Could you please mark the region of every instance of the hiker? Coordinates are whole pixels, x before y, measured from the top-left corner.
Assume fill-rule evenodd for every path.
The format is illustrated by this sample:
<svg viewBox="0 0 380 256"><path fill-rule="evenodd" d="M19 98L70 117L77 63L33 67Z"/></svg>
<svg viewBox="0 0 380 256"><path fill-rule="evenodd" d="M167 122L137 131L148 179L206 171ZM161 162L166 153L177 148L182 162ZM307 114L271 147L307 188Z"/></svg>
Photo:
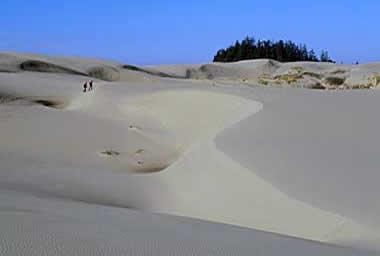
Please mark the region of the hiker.
<svg viewBox="0 0 380 256"><path fill-rule="evenodd" d="M90 92L93 88L93 80L90 80L89 83L89 90Z"/></svg>
<svg viewBox="0 0 380 256"><path fill-rule="evenodd" d="M86 81L83 85L83 92L86 92L87 90L88 82Z"/></svg>

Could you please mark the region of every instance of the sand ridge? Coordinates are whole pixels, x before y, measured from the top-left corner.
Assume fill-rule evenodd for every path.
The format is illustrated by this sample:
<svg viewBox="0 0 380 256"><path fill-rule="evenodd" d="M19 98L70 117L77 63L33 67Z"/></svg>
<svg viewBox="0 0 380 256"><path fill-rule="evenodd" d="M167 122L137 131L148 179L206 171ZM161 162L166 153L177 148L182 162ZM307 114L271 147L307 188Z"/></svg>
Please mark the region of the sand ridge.
<svg viewBox="0 0 380 256"><path fill-rule="evenodd" d="M306 87L308 79L326 84L341 82L347 89L349 81L376 83L377 64L352 66L315 63L298 63L284 64L269 60L247 61L239 63L142 67L127 66L113 61L7 53L0 56L0 76L0 163L0 187L2 191L0 203L0 223L3 231L1 253L24 252L23 244L32 244L36 256L42 250L55 250L51 255L67 252L84 255L92 253L118 255L166 255L170 253L185 255L192 250L194 255L251 255L254 249L268 255L320 254L341 255L373 255L368 250L379 252L379 236L375 228L380 222L374 214L359 214L337 200L345 193L359 205L361 200L340 186L328 185L317 177L319 167L331 172L324 177L339 177L339 172L320 161L318 153L310 154L307 159L315 165L309 168L300 160L301 169L289 168L289 161L298 162L293 157L298 151L297 145L302 145L304 152L315 152L315 133L327 139L331 133L331 145L327 148L319 144L321 150L333 149L343 153L350 149L335 141L349 131L351 117L358 121L356 127L363 131L377 130L378 122L360 117L363 112L374 117L378 105L377 92L365 90L341 92L284 88L280 89L268 88L272 83L260 84L258 79L271 81L277 86L276 80L284 81L281 87ZM365 156L366 162L359 161L364 169L375 166L377 149L371 146L376 142L369 133L354 134L358 146L363 140L372 150L355 152L359 160ZM309 193L308 189L286 190L288 183L283 174L295 181L295 188L309 181L303 177L315 176L315 188L324 188L332 193L327 205L326 197L318 193ZM250 228L246 229L171 216L156 215L151 212L203 219ZM82 83L89 79L90 71L95 79L95 90L83 94ZM359 177L361 182L377 192L368 173ZM343 183L355 176L355 166L347 166ZM186 234L177 241L183 246L173 245L173 234ZM126 241L145 241L149 244L126 245ZM347 107L352 99L363 107ZM330 166L338 166L339 162L327 157ZM45 228L37 228L34 223L49 223ZM334 132L324 125L329 119ZM302 129L303 120L308 121L308 129ZM221 237L215 238L215 230L221 231ZM36 231L33 236L26 231L31 228ZM287 237L257 231L275 232ZM369 203L372 195L365 193ZM144 226L144 222L151 223L152 227ZM28 63L26 70L19 67ZM310 115L310 109L319 112ZM122 208L139 210L134 212Z"/></svg>

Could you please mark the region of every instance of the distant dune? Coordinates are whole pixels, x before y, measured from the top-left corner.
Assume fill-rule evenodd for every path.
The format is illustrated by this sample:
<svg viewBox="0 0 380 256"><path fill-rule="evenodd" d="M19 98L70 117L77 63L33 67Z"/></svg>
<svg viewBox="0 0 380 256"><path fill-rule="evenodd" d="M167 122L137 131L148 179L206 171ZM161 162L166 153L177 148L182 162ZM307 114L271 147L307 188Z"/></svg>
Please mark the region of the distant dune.
<svg viewBox="0 0 380 256"><path fill-rule="evenodd" d="M106 63L101 63L100 61L80 59L78 58L66 58L59 59L52 57L33 55L27 55L7 53L0 54L0 72L12 72L29 71L36 72L59 73L94 77L106 81L118 81L120 78L120 73L118 69Z"/></svg>
<svg viewBox="0 0 380 256"><path fill-rule="evenodd" d="M282 63L272 60L265 59L242 61L234 63L216 63L201 65L189 65L140 67L126 64L122 65L114 62L75 58L61 58L32 55L26 55L10 53L3 53L0 57L0 72L36 71L40 72L63 73L93 77L105 81L118 81L121 79L120 74L123 70L138 72L153 76L164 78L189 79L196 79L200 80L204 79L220 81L243 82L252 85L259 85L267 87L300 87L316 89L363 89L376 88L380 86L380 63L375 63L360 65L339 65L331 63L309 62L304 62Z"/></svg>
<svg viewBox="0 0 380 256"><path fill-rule="evenodd" d="M236 82L242 82L251 85L257 85L265 87L296 87L316 89L363 89L378 88L380 85L380 63L375 63L367 65L338 65L330 63L303 62L285 63L281 63L276 61L262 59L264 60L256 60L244 61L233 63L217 63L202 65L199 67L188 67L184 66L185 72L185 78L198 79L208 79L217 81ZM168 67L155 66L150 68L151 73L165 71L169 71ZM172 73L171 77L182 77L184 72L176 67L172 70L179 73Z"/></svg>
<svg viewBox="0 0 380 256"><path fill-rule="evenodd" d="M271 60L256 60L225 64L219 63L194 65L138 66L105 60L12 53L0 53L0 255L257 255L280 256L307 255L380 255L380 206L377 202L378 193L380 142L376 135L380 128L377 112L380 107L380 64L342 65L327 63L281 63ZM83 92L83 83L94 79L94 90Z"/></svg>

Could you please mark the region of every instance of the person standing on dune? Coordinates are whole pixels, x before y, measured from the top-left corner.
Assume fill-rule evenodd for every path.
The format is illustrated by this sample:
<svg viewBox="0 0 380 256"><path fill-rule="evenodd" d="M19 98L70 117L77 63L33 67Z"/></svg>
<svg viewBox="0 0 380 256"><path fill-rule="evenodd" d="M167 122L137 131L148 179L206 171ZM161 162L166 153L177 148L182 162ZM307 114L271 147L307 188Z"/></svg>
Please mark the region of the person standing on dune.
<svg viewBox="0 0 380 256"><path fill-rule="evenodd" d="M89 83L89 90L90 92L93 88L93 80L90 80Z"/></svg>
<svg viewBox="0 0 380 256"><path fill-rule="evenodd" d="M87 90L87 88L88 84L87 86L88 82L86 81L83 85L83 92L86 92Z"/></svg>

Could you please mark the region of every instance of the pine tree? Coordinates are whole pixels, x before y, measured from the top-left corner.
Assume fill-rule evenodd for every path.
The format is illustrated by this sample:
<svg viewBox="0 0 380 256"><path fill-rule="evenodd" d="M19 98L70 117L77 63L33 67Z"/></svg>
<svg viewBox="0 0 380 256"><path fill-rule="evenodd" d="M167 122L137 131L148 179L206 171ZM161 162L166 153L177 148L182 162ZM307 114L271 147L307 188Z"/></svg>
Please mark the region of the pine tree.
<svg viewBox="0 0 380 256"><path fill-rule="evenodd" d="M314 51L315 50L310 50L309 53L309 61L311 61L315 62L319 61Z"/></svg>
<svg viewBox="0 0 380 256"><path fill-rule="evenodd" d="M242 42L236 41L234 45L232 45L225 49L220 49L214 57L213 62L230 62L251 59L257 59L264 58L277 60L282 62L305 61L312 61L317 62L319 60L311 48L310 52L305 44L296 45L293 41L285 41L281 40L276 42L268 40L256 40L247 36ZM330 58L327 51L323 50L321 53L320 60L324 62L333 62Z"/></svg>
<svg viewBox="0 0 380 256"><path fill-rule="evenodd" d="M236 41L234 48L234 54L233 61L237 61L242 60L242 49L241 45L239 41Z"/></svg>
<svg viewBox="0 0 380 256"><path fill-rule="evenodd" d="M328 54L328 51L322 50L321 55L320 61L323 62L327 62L334 63L336 62L331 59L330 58Z"/></svg>

